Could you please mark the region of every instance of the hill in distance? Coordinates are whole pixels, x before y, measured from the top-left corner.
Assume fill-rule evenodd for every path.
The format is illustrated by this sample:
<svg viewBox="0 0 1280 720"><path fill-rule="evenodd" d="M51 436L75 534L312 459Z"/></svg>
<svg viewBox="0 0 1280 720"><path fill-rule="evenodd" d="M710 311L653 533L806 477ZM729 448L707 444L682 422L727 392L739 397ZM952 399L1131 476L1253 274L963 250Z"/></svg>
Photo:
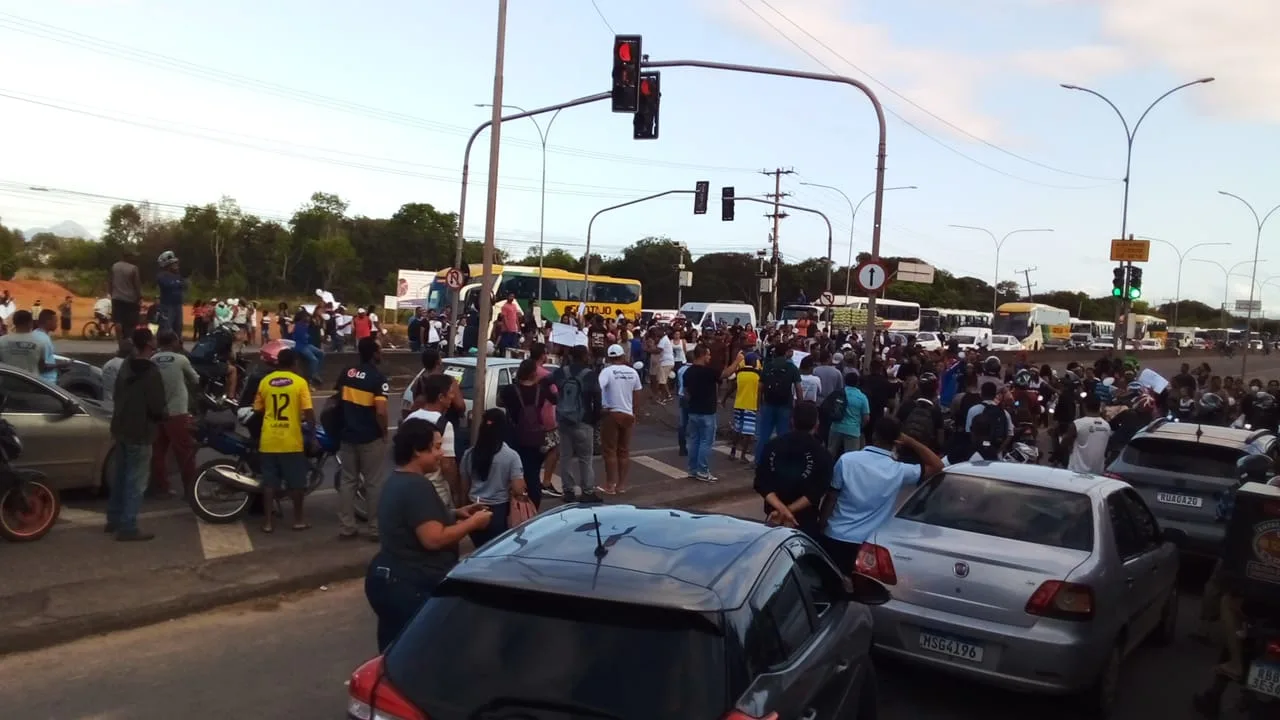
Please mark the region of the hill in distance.
<svg viewBox="0 0 1280 720"><path fill-rule="evenodd" d="M88 240L93 240L94 236L85 228L81 225L73 221L67 220L49 227L45 227L31 228L24 231L24 237L28 240L41 233L50 233L56 236L61 237L78 238Z"/></svg>

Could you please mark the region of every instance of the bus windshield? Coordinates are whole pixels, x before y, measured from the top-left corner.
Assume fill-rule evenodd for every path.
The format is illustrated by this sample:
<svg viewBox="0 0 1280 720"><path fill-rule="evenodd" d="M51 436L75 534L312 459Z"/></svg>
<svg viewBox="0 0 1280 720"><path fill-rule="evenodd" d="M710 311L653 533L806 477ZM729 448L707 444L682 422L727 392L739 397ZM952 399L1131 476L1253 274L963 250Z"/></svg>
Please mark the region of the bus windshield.
<svg viewBox="0 0 1280 720"><path fill-rule="evenodd" d="M993 318L992 327L992 333L1010 335L1019 340L1027 339L1031 334L1031 314L1027 312L997 312Z"/></svg>
<svg viewBox="0 0 1280 720"><path fill-rule="evenodd" d="M941 314L938 310L922 308L920 311L920 331L939 332L943 331Z"/></svg>
<svg viewBox="0 0 1280 720"><path fill-rule="evenodd" d="M448 286L443 282L437 280L430 284L425 307L429 310L433 310L441 312L450 307L450 292Z"/></svg>

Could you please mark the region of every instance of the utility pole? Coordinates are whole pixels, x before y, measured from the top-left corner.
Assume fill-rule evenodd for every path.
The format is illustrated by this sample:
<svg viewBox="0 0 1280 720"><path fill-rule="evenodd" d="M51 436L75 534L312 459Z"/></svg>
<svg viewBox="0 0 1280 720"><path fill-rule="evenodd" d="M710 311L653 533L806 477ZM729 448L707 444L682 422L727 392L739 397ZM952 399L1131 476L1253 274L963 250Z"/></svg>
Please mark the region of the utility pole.
<svg viewBox="0 0 1280 720"><path fill-rule="evenodd" d="M684 260L686 249L682 243L680 246L680 256L679 261L675 268L677 272L677 299L676 308L678 312L682 306L682 295L684 284L686 266Z"/></svg>
<svg viewBox="0 0 1280 720"><path fill-rule="evenodd" d="M779 238L780 221L789 215L778 206L784 198L790 195L790 193L783 193L781 189L781 176L795 174L794 168L778 168L772 171L762 170L760 174L773 176L775 180L775 191L764 196L774 201L774 209L772 213L766 214L766 218L771 218L773 222L772 243L773 280L772 287L772 314L775 320L778 316L779 298L778 284L780 272L780 261Z"/></svg>
<svg viewBox="0 0 1280 720"><path fill-rule="evenodd" d="M1023 274L1027 290L1028 302L1034 302L1034 298L1032 292L1033 283L1030 280L1030 273L1038 270L1037 266L1015 271L1015 274Z"/></svg>
<svg viewBox="0 0 1280 720"><path fill-rule="evenodd" d="M762 249L757 251L758 264L757 283L757 311L758 325L764 323L763 302L762 281L770 276L765 269L766 258L769 253L769 249ZM772 236L769 239L769 244L773 245Z"/></svg>

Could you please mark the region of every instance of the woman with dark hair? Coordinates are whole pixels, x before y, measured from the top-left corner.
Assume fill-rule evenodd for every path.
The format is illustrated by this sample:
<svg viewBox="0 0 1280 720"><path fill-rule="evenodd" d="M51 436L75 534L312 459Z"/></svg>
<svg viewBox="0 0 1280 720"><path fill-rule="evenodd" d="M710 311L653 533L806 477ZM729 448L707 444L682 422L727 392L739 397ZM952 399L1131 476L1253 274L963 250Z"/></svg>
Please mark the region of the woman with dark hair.
<svg viewBox="0 0 1280 720"><path fill-rule="evenodd" d="M510 444L521 459L523 474L527 481L528 494L536 509L540 507L543 487L539 481L541 468L549 450L546 425L546 408L556 401L547 384L542 382L538 362L531 357L522 362L518 368L515 383L503 387L499 394L499 406L506 409L510 422Z"/></svg>
<svg viewBox="0 0 1280 720"><path fill-rule="evenodd" d="M402 422L392 442L395 468L383 483L378 505L379 551L370 562L365 581L366 596L378 619L377 638L379 652L383 652L414 616L433 590L459 560L459 542L470 533L483 531L494 517L486 506L475 504L449 511L426 476L437 471L442 457L441 436L434 424L420 418Z"/></svg>
<svg viewBox="0 0 1280 720"><path fill-rule="evenodd" d="M484 412L475 445L464 454L460 467L463 487L468 488L469 501L487 506L493 512L493 518L487 527L471 532L472 543L478 548L508 529L511 499L528 499L528 491L520 455L505 442L509 432L506 411L501 408L492 408Z"/></svg>

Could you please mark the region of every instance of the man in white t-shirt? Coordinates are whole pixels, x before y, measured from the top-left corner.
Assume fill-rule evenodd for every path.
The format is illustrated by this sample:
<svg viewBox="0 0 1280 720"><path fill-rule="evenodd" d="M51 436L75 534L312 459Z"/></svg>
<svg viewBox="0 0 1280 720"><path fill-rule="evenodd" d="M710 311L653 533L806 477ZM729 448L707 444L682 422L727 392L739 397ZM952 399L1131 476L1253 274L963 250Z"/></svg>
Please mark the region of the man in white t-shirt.
<svg viewBox="0 0 1280 720"><path fill-rule="evenodd" d="M1085 398L1085 416L1077 419L1068 427L1061 441L1072 449L1068 461L1068 469L1074 472L1100 474L1104 472L1106 463L1106 452L1112 432L1111 424L1101 417L1101 401L1093 394Z"/></svg>
<svg viewBox="0 0 1280 720"><path fill-rule="evenodd" d="M351 338L353 317L347 313L346 308L340 305L335 311L335 323L334 352L341 352L348 344Z"/></svg>
<svg viewBox="0 0 1280 720"><path fill-rule="evenodd" d="M659 372L653 386L654 390L658 395L661 403L665 403L671 400L671 394L669 384L675 361L674 347L666 329L658 329L659 337L656 345L661 354L659 360Z"/></svg>
<svg viewBox="0 0 1280 720"><path fill-rule="evenodd" d="M464 497L460 494L458 466L456 458L455 439L453 425L447 421L442 420L443 414L452 406L455 393L461 392L457 383L449 374L427 375L422 384L423 407L407 416L406 421L412 419L423 419L442 429L443 458L439 470L427 476L448 511L456 506L455 498Z"/></svg>
<svg viewBox="0 0 1280 720"><path fill-rule="evenodd" d="M606 483L602 489L607 495L624 491L629 467L629 449L635 423L634 405L642 386L639 374L627 362L627 353L621 345L613 344L607 348L608 364L598 372L602 398L602 417L600 427L601 444L606 473Z"/></svg>

